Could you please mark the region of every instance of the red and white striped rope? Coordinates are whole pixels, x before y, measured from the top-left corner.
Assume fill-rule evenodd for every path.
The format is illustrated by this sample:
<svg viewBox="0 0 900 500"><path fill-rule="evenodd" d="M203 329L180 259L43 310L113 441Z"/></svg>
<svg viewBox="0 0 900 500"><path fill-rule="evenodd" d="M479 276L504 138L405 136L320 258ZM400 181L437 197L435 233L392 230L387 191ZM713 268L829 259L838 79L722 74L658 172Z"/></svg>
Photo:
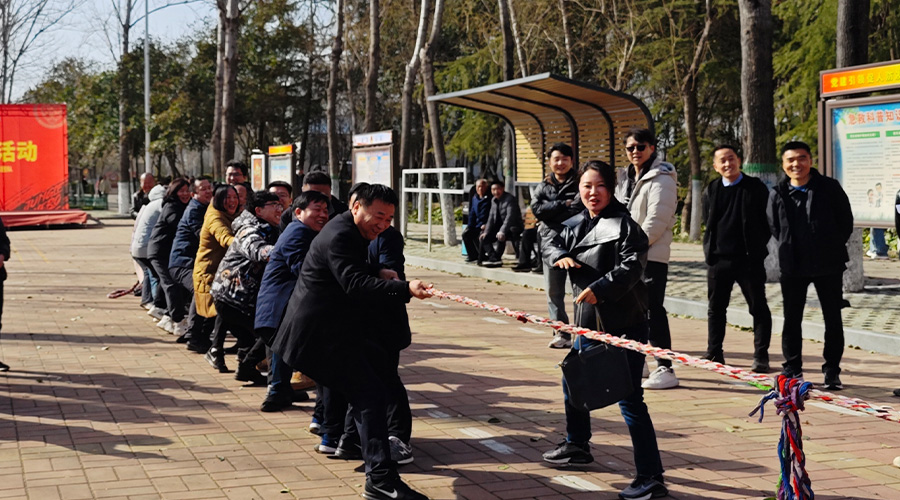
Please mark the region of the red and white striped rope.
<svg viewBox="0 0 900 500"><path fill-rule="evenodd" d="M712 361L657 347L585 328L567 324L539 316L476 300L465 296L452 294L436 289L430 289L431 294L435 297L508 316L524 323L531 323L544 326L567 333L584 336L590 339L604 342L616 346L632 350L656 357L676 361L684 365L704 369L745 382L762 390L771 391L774 386L774 379L767 375L754 373ZM814 389L810 391L811 398L843 408L873 416L886 420L900 423L900 413L889 406L873 405L863 400L838 395Z"/></svg>

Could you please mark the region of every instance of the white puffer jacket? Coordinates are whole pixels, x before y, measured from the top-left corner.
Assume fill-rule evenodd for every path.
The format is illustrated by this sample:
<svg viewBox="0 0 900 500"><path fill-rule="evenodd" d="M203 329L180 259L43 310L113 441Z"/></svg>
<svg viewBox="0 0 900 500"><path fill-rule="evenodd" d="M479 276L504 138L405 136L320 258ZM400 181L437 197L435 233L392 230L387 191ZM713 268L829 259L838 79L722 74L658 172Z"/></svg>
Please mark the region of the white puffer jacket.
<svg viewBox="0 0 900 500"><path fill-rule="evenodd" d="M132 236L131 253L133 257L144 258L148 258L148 245L151 233L161 213L162 203L167 189L163 186L157 185L152 188L148 195L150 202L141 208L135 221L134 230Z"/></svg>
<svg viewBox="0 0 900 500"><path fill-rule="evenodd" d="M629 210L633 219L639 224L648 237L649 242L648 261L664 263L669 263L677 203L677 174L674 165L662 161L657 155L648 171L640 179L636 180L630 200L626 201L626 194L628 181L627 168L617 168L617 183L615 195Z"/></svg>

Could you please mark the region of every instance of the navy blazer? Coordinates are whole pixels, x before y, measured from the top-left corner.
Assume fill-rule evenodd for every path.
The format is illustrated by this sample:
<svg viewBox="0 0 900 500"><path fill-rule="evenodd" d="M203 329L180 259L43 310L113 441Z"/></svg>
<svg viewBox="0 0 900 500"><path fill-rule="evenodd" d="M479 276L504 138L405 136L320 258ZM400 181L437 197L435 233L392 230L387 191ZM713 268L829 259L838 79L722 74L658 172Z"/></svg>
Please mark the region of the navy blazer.
<svg viewBox="0 0 900 500"><path fill-rule="evenodd" d="M304 259L314 238L318 233L301 222L295 219L280 236L269 256L269 260L265 269L257 299L254 328L258 329L263 328L278 328L292 291L296 283Z"/></svg>
<svg viewBox="0 0 900 500"><path fill-rule="evenodd" d="M192 268L199 248L200 234L207 206L192 198L188 204L178 224L169 259L169 268L177 267Z"/></svg>

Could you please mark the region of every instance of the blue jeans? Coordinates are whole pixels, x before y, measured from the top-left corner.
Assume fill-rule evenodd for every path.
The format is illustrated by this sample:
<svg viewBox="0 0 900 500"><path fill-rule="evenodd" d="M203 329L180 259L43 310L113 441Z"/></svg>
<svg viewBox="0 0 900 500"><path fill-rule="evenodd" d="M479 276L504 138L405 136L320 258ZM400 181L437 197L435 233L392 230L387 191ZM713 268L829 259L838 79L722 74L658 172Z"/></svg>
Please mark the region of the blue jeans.
<svg viewBox="0 0 900 500"><path fill-rule="evenodd" d="M885 240L885 229L879 228L872 228L870 232L870 239L869 250L879 256L887 256L888 252L888 247Z"/></svg>
<svg viewBox="0 0 900 500"><path fill-rule="evenodd" d="M292 394L293 390L290 383L293 371L293 369L282 360L279 355L268 349L270 364L268 375L268 394L276 394L280 393L287 394Z"/></svg>
<svg viewBox="0 0 900 500"><path fill-rule="evenodd" d="M627 353L630 373L635 390L629 397L619 402L620 411L628 428L632 440L634 460L638 476L653 476L663 473L663 469L653 425L646 405L643 399L643 392L641 382L644 359L644 354L628 350ZM563 387L566 419L567 441L574 443L587 443L591 438L590 412L577 408L569 403L568 387L563 379ZM649 335L647 323L636 327L631 327L613 332L615 335L646 343ZM598 342L578 336L572 349L579 348L582 341L586 345Z"/></svg>

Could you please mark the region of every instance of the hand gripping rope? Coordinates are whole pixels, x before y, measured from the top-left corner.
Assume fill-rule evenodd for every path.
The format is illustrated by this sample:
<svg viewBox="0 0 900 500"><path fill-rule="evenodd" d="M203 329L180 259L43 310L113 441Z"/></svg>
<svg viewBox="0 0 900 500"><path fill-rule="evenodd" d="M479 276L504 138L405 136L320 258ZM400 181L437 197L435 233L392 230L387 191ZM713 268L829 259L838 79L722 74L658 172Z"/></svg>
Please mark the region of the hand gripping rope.
<svg viewBox="0 0 900 500"><path fill-rule="evenodd" d="M805 456L802 449L802 431L798 413L804 410L804 401L809 399L812 384L801 380L778 375L776 380L779 389L772 391L761 399L758 405L749 415L752 416L759 411L759 422L763 420L764 406L768 401L773 400L777 413L783 416L781 435L778 446L781 473L778 483L777 500L812 500L814 496L810 479L805 468Z"/></svg>
<svg viewBox="0 0 900 500"><path fill-rule="evenodd" d="M774 386L773 378L769 376L745 371L741 369L646 344L600 332L555 321L539 316L483 302L464 296L452 294L436 289L430 289L430 293L435 297L508 316L524 323L531 323L551 328L558 331L578 335L583 335L588 338L660 358L676 361L684 365L704 369L745 382L762 390L771 391ZM890 421L900 423L900 413L889 406L874 406L860 399L846 397L812 389L810 384L806 391L809 398Z"/></svg>

